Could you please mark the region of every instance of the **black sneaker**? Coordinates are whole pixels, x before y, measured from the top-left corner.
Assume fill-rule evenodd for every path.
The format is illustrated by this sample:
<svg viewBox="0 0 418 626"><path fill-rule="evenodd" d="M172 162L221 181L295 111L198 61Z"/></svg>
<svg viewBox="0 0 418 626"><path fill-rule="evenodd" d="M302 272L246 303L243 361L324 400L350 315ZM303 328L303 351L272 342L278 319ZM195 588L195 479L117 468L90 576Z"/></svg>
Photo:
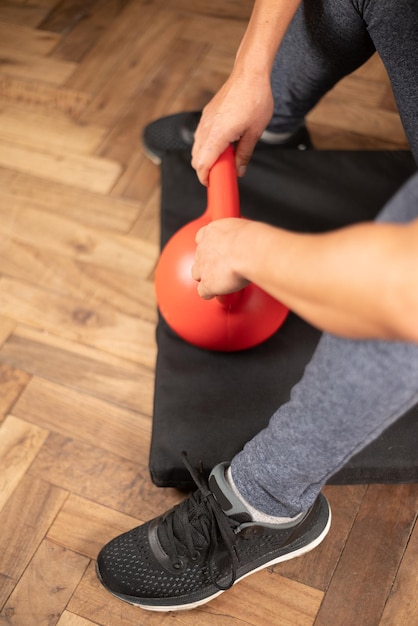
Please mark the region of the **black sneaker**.
<svg viewBox="0 0 418 626"><path fill-rule="evenodd" d="M210 475L209 483L196 472L185 459L185 463L199 489L165 514L114 539L101 550L97 560L98 577L106 589L122 600L149 610L170 611L195 608L214 598L248 575L269 566L304 554L319 545L329 531L331 516L326 498L321 494L311 508L291 523L273 525L253 522L250 515L233 493L225 479L226 464L217 465Z"/></svg>
<svg viewBox="0 0 418 626"><path fill-rule="evenodd" d="M191 149L194 139L194 134L201 118L201 111L193 111L174 114L157 119L146 126L143 132L142 139L143 150L147 157L155 163L160 164L162 157L165 152ZM312 144L308 130L303 126L286 140L282 140L278 135L275 139L275 133L270 131L263 134L258 142L259 146L281 149L294 149L303 150L312 149Z"/></svg>

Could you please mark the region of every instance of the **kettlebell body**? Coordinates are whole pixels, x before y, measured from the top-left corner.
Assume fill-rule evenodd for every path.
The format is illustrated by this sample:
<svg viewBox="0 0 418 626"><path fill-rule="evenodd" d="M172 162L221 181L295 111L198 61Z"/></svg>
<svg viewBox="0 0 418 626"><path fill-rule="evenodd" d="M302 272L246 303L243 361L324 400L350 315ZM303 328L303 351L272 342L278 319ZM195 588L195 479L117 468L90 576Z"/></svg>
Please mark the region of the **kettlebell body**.
<svg viewBox="0 0 418 626"><path fill-rule="evenodd" d="M198 295L196 282L191 275L196 246L195 238L199 229L214 219L225 217L240 217L238 186L235 170L235 161L232 146L229 146L214 165L209 176L207 209L203 215L184 226L172 236L162 251L155 273L155 287L158 307L167 324L184 340L203 349L219 351L237 351L253 347L264 341L277 331L287 317L288 309L257 286L250 284L238 292L206 301Z"/></svg>

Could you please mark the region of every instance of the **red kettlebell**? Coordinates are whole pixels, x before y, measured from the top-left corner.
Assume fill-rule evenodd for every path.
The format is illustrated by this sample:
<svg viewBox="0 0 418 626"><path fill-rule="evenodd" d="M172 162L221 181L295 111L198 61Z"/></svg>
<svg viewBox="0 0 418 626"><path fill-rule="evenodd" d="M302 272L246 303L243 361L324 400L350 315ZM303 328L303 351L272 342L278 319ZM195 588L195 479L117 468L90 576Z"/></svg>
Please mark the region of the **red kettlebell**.
<svg viewBox="0 0 418 626"><path fill-rule="evenodd" d="M250 284L238 292L208 300L201 299L197 291L197 284L191 275L196 246L195 237L199 229L213 220L228 217L240 217L239 195L233 148L229 146L212 167L209 176L207 209L202 216L185 225L173 235L164 248L157 265L155 275L155 288L158 307L167 324L184 340L203 349L219 351L236 351L246 349L257 345L269 338L283 324L289 309L254 284Z"/></svg>

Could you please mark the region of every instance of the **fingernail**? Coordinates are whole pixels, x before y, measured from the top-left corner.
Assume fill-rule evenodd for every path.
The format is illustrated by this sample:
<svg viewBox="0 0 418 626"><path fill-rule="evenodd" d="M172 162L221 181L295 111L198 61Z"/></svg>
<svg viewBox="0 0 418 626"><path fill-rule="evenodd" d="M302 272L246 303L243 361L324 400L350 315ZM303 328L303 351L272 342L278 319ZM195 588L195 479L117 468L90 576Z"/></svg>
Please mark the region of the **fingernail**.
<svg viewBox="0 0 418 626"><path fill-rule="evenodd" d="M245 174L247 169L245 165L240 165L238 169L238 175L239 177L243 177Z"/></svg>

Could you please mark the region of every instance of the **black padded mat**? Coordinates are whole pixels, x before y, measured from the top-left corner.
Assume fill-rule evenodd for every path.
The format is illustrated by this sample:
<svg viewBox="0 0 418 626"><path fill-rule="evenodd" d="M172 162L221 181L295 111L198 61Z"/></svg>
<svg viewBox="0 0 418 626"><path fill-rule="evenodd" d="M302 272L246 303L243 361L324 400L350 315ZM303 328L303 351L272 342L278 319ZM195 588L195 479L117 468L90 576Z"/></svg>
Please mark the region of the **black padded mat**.
<svg viewBox="0 0 418 626"><path fill-rule="evenodd" d="M266 426L272 413L289 398L291 388L300 379L320 337L320 332L291 313L283 326L266 342L249 350L233 353L210 352L194 347L177 337L160 317L157 329L158 353L156 367L153 426L149 465L152 480L157 486L189 488L192 484L180 458L181 451L186 450L192 463L201 464L206 474L217 462L230 460L256 433ZM305 151L274 151L258 149L254 155L245 177L239 181L242 215L297 231L320 232L358 221L372 219L408 177L417 170L410 152ZM378 439L351 460L330 482L337 484L380 482L415 482L418 478L418 405L401 418ZM202 213L206 205L206 193L190 166L190 153L173 152L165 155L162 162L161 245L181 226Z"/></svg>

